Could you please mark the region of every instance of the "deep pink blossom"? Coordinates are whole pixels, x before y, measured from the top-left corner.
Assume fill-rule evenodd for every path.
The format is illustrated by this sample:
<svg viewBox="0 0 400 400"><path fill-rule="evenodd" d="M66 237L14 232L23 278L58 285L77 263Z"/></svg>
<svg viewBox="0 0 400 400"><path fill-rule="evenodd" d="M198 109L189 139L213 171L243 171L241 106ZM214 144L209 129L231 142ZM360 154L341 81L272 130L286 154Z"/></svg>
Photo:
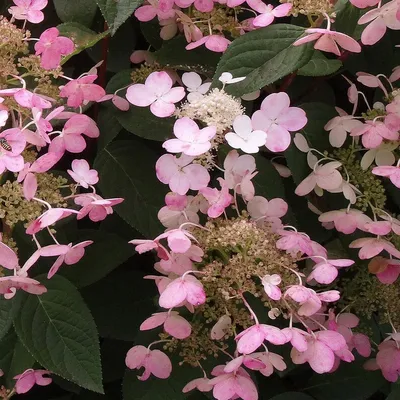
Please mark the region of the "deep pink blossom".
<svg viewBox="0 0 400 400"><path fill-rule="evenodd" d="M80 214L76 210L65 208L51 208L45 212L39 217L35 220L31 222L26 230L26 233L32 235L37 233L43 229L52 225L58 221L67 217L73 214Z"/></svg>
<svg viewBox="0 0 400 400"><path fill-rule="evenodd" d="M307 118L305 113L302 109L295 107L290 107L290 98L286 93L281 92L268 95L261 104L260 109L253 114L252 119L253 129L265 131L267 135L265 146L272 152L279 152L287 149L291 141L291 136L289 132L297 131L305 126L307 122Z"/></svg>
<svg viewBox="0 0 400 400"><path fill-rule="evenodd" d="M226 183L222 178L218 178L221 188L221 190L214 188L207 187L200 189L200 193L206 198L209 204L209 207L207 211L207 215L211 218L217 218L224 213L225 209L232 203L233 197L229 194L229 189Z"/></svg>
<svg viewBox="0 0 400 400"><path fill-rule="evenodd" d="M158 236L155 240L157 242L163 239L167 239L168 245L173 252L178 253L186 253L190 249L192 245L191 240L195 239L193 235L184 229L174 229L166 232Z"/></svg>
<svg viewBox="0 0 400 400"><path fill-rule="evenodd" d="M156 171L157 177L163 184L168 184L171 190L181 195L183 195L187 193L189 189L194 190L199 190L207 187L210 180L210 176L206 168L198 164L191 164L194 158L186 155L182 155L178 158L169 154L165 154L156 162Z"/></svg>
<svg viewBox="0 0 400 400"><path fill-rule="evenodd" d="M48 291L47 290L46 287L42 285L38 280L32 279L28 277L18 276L7 276L5 277L0 277L0 294L4 295L6 299L10 299L14 296L17 289L21 289L28 293L33 294L40 295Z"/></svg>
<svg viewBox="0 0 400 400"><path fill-rule="evenodd" d="M366 121L364 125L359 127L354 128L350 134L354 137L361 136L362 143L365 148L370 149L378 147L385 140L399 140L399 132L390 130L383 122L379 121Z"/></svg>
<svg viewBox="0 0 400 400"><path fill-rule="evenodd" d="M157 16L159 20L163 20L175 17L175 13L171 5L170 9L166 9L162 7L163 3L157 0L146 0L150 4L146 4L136 9L134 14L137 19L142 22L146 22L150 21ZM165 1L164 4L165 6Z"/></svg>
<svg viewBox="0 0 400 400"><path fill-rule="evenodd" d="M68 106L76 108L91 101L97 101L104 97L106 93L102 87L93 83L97 79L97 75L87 75L71 81L61 88L60 93L60 97L66 97Z"/></svg>
<svg viewBox="0 0 400 400"><path fill-rule="evenodd" d="M380 270L376 275L380 282L384 284L393 284L398 278L400 274L400 260L390 259L386 259L382 258L381 263L383 270Z"/></svg>
<svg viewBox="0 0 400 400"><path fill-rule="evenodd" d="M242 355L233 359L227 363L225 367L224 368L224 372L228 373L237 371L242 365L243 365L252 370L260 370L266 367L266 365L260 360L255 357L253 357L253 353L252 355Z"/></svg>
<svg viewBox="0 0 400 400"><path fill-rule="evenodd" d="M140 331L150 330L162 325L163 325L165 331L172 336L178 339L184 339L190 336L191 332L191 326L189 322L185 319L179 315L179 313L175 311L169 312L163 312L154 314L143 322L140 327Z"/></svg>
<svg viewBox="0 0 400 400"><path fill-rule="evenodd" d="M13 172L17 172L21 171L24 167L24 160L21 154L24 149L26 145L26 141L24 136L21 132L19 128L11 128L13 129L8 129L0 133L0 139L5 140L11 148L10 152L3 147L5 146L0 146L0 175L6 170Z"/></svg>
<svg viewBox="0 0 400 400"><path fill-rule="evenodd" d="M166 71L152 72L147 78L144 84L135 84L130 86L127 90L126 97L129 102L135 106L144 107L150 106L150 111L156 116L161 118L171 116L176 109L175 104L180 101L185 97L185 91L183 87L177 87L173 88L173 81Z"/></svg>
<svg viewBox="0 0 400 400"><path fill-rule="evenodd" d="M199 128L196 122L187 117L183 117L175 122L173 130L176 139L171 139L164 142L163 146L169 153L182 153L191 156L198 156L210 150L211 146L210 140L216 135L216 128L212 126L209 126L202 129Z"/></svg>
<svg viewBox="0 0 400 400"><path fill-rule="evenodd" d="M42 386L46 386L52 383L52 379L44 375L49 375L51 371L43 370L37 370L29 369L24 372L14 377L17 381L15 384L15 390L17 394L22 394L26 393L32 389L35 384Z"/></svg>
<svg viewBox="0 0 400 400"><path fill-rule="evenodd" d="M312 271L308 277L307 281L315 280L317 282L321 284L330 284L335 280L338 275L338 269L341 268L348 267L354 264L354 260L344 259L328 260L319 262L314 266Z"/></svg>
<svg viewBox="0 0 400 400"><path fill-rule="evenodd" d="M15 6L10 7L8 11L15 19L20 20L26 20L32 23L41 23L44 19L44 15L41 10L45 8L48 4L48 0L13 0Z"/></svg>
<svg viewBox="0 0 400 400"><path fill-rule="evenodd" d="M59 30L54 27L46 30L42 33L40 37L38 42L36 42L35 47L36 55L41 55L41 67L47 70L54 69L60 66L61 56L65 56L71 54L74 50L75 46L72 40L66 37L59 36Z"/></svg>
<svg viewBox="0 0 400 400"><path fill-rule="evenodd" d="M380 167L375 167L372 169L372 173L379 176L389 177L390 181L398 188L400 188L400 168L397 166L378 166Z"/></svg>
<svg viewBox="0 0 400 400"><path fill-rule="evenodd" d="M76 159L72 161L72 170L67 170L68 174L81 186L85 188L89 188L89 185L93 185L97 183L99 179L98 177L98 173L95 169L91 169L87 161L83 159Z"/></svg>
<svg viewBox="0 0 400 400"><path fill-rule="evenodd" d="M80 220L88 215L90 219L94 222L98 222L104 220L108 214L109 215L113 213L113 207L123 202L125 200L121 198L102 199L102 197L96 194L82 194L74 199L75 204L82 206L78 214L77 219Z"/></svg>
<svg viewBox="0 0 400 400"><path fill-rule="evenodd" d="M308 333L300 329L293 327L287 327L289 328L285 328L281 331L286 335L288 343L290 341L291 345L300 352L303 352L307 350L308 344L306 338L308 335Z"/></svg>
<svg viewBox="0 0 400 400"><path fill-rule="evenodd" d="M225 52L231 41L220 35L210 35L202 38L191 43L190 43L186 46L186 50L191 50L196 48L204 44L207 49L211 51L217 52L221 52L221 53Z"/></svg>
<svg viewBox="0 0 400 400"><path fill-rule="evenodd" d="M350 3L354 5L355 7L363 9L363 8L372 7L378 4L379 2L379 0L350 0Z"/></svg>
<svg viewBox="0 0 400 400"><path fill-rule="evenodd" d="M148 348L139 345L131 348L128 352L125 360L126 366L130 369L139 369L143 367L144 371L142 375L137 377L139 380L144 381L148 379L152 375L160 379L167 379L170 375L172 371L172 365L170 360L166 354L158 350L151 350Z"/></svg>
<svg viewBox="0 0 400 400"><path fill-rule="evenodd" d="M378 347L378 352L375 359L370 360L363 366L368 370L375 370L380 369L383 375L388 381L393 383L397 381L400 374L400 351L398 342L394 340L386 340L381 343Z"/></svg>

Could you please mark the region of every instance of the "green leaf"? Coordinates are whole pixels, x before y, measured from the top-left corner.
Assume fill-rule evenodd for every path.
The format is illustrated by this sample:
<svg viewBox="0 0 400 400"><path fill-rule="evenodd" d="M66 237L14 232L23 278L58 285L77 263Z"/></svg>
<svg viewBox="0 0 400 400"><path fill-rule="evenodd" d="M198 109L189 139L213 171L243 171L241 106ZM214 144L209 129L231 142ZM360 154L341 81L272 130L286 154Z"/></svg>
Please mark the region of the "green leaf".
<svg viewBox="0 0 400 400"><path fill-rule="evenodd" d="M323 55L323 53L319 51L315 51L313 56L308 63L298 70L298 75L309 76L324 76L332 74L341 68L342 64L341 60L333 59L329 59Z"/></svg>
<svg viewBox="0 0 400 400"><path fill-rule="evenodd" d="M362 366L362 362L354 362L349 364L345 363L341 364L339 369L332 374L319 375L315 374L308 382L309 386L303 389L313 396L316 400L363 400L367 399L388 383L383 377L380 371L376 371L372 372L364 370Z"/></svg>
<svg viewBox="0 0 400 400"><path fill-rule="evenodd" d="M337 16L335 20L335 29L339 32L352 36L354 35L358 20L360 18L361 10L353 5L348 1L347 1L343 8L342 8L337 12ZM355 38L358 39L360 38Z"/></svg>
<svg viewBox="0 0 400 400"><path fill-rule="evenodd" d="M184 36L178 36L170 40L166 41L160 49L154 53L155 60L161 65L166 67L188 71L194 71L204 75L212 77L215 71L218 62L220 58L219 54L208 50L203 46L189 51L185 49L187 43Z"/></svg>
<svg viewBox="0 0 400 400"><path fill-rule="evenodd" d="M400 397L400 385L398 384L393 384L392 387L392 389L390 393L386 399L387 400L398 400Z"/></svg>
<svg viewBox="0 0 400 400"><path fill-rule="evenodd" d="M287 392L275 396L269 399L270 400L312 400L314 399L310 396L306 394L299 392Z"/></svg>
<svg viewBox="0 0 400 400"><path fill-rule="evenodd" d="M107 104L106 106L99 106L99 112L97 122L98 126L100 130L100 135L97 142L98 153L107 146L111 142L117 137L122 128L118 121L116 117L116 111L115 107L111 104Z"/></svg>
<svg viewBox="0 0 400 400"><path fill-rule="evenodd" d="M124 239L115 234L99 230L88 229L86 230L80 230L70 235L69 240L76 242L80 242L86 240L93 240L93 244L85 248L85 255L78 263L71 266L64 266L60 269L60 273L68 279L78 287L82 287L90 285L107 275L113 270L127 260L133 253L133 247Z"/></svg>
<svg viewBox="0 0 400 400"><path fill-rule="evenodd" d="M53 0L54 5L57 14L61 21L66 22L76 22L81 24L85 26L91 26L97 10L97 3L93 0Z"/></svg>
<svg viewBox="0 0 400 400"><path fill-rule="evenodd" d="M105 20L110 28L113 35L114 35L118 28L131 16L133 12L137 7L141 5L142 0L95 0L99 7Z"/></svg>
<svg viewBox="0 0 400 400"><path fill-rule="evenodd" d="M127 222L146 237L153 238L162 231L162 227L158 220L157 215L159 210L163 204L166 188L158 182L155 172L155 165L158 157L154 152L139 140L113 142L97 156L94 167L99 171L100 179L99 185L104 197L121 197L125 199L123 203L115 207L116 212Z"/></svg>
<svg viewBox="0 0 400 400"><path fill-rule="evenodd" d="M18 338L13 328L11 329L0 342L0 368L4 371L7 384L8 387L12 387L14 382L13 377L20 374L34 365L35 360Z"/></svg>
<svg viewBox="0 0 400 400"><path fill-rule="evenodd" d="M260 155L255 156L258 173L252 180L255 187L256 195L265 197L268 199L277 198L275 197L285 198L285 191L283 183L281 178L277 171L270 161L264 157Z"/></svg>
<svg viewBox="0 0 400 400"><path fill-rule="evenodd" d="M145 273L132 269L125 269L121 268L113 272L106 278L82 290L82 294L85 300L93 314L95 320L101 337L129 341L134 340L138 333L140 324L154 312L156 312L156 308L153 301L153 297L157 294L155 287L154 282L142 279ZM137 255L136 258L139 263L143 262L143 256Z"/></svg>
<svg viewBox="0 0 400 400"><path fill-rule="evenodd" d="M142 33L142 34L148 43L150 45L155 49L160 49L164 42L163 40L160 36L160 25L158 19L153 19L153 20L146 22L140 22L140 29Z"/></svg>
<svg viewBox="0 0 400 400"><path fill-rule="evenodd" d="M297 46L292 44L304 34L304 28L292 25L282 24L277 24L250 32L234 40L222 57L218 65L216 73L214 77L213 85L216 86L220 85L218 79L223 72L228 72L232 73L234 77L246 77L245 80L235 84L228 85L226 89L228 93L238 96L249 93L271 84L302 67L311 59L314 50L311 44Z"/></svg>
<svg viewBox="0 0 400 400"><path fill-rule="evenodd" d="M74 42L76 46L75 51L68 56L64 57L61 64L65 63L72 57L93 46L109 34L109 31L106 31L99 34L84 26L78 23L74 22L68 22L57 26L58 30L59 30L61 35L71 38Z"/></svg>
<svg viewBox="0 0 400 400"><path fill-rule="evenodd" d="M15 329L21 341L43 367L62 377L90 390L103 393L101 371L99 344L96 326L89 310L76 288L66 279L57 275L50 280L46 282L47 292L40 296L24 294L22 299L21 310L14 320ZM46 280L43 275L38 279Z"/></svg>
<svg viewBox="0 0 400 400"><path fill-rule="evenodd" d="M0 299L0 340L6 335L10 328L11 327L14 314L13 304L13 300L7 300L2 296Z"/></svg>

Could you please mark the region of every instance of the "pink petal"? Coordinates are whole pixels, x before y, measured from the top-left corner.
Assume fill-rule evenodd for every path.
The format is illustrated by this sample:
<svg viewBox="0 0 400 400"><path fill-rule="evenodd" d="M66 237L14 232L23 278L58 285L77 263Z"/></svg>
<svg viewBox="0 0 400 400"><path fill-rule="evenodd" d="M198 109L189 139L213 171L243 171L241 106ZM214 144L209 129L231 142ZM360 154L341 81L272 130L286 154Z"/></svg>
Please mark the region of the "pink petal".
<svg viewBox="0 0 400 400"><path fill-rule="evenodd" d="M177 315L170 315L166 320L164 326L165 331L175 338L180 339L184 339L190 336L191 332L191 326L189 322L181 316Z"/></svg>
<svg viewBox="0 0 400 400"><path fill-rule="evenodd" d="M167 379L170 375L172 371L172 365L170 360L166 354L158 350L152 350L149 356L146 364L149 369L153 375L160 379Z"/></svg>
<svg viewBox="0 0 400 400"><path fill-rule="evenodd" d="M167 312L163 312L161 313L157 313L148 318L140 325L140 329L141 331L154 329L155 328L164 324L164 323L168 317L168 313Z"/></svg>
<svg viewBox="0 0 400 400"><path fill-rule="evenodd" d="M267 131L267 137L265 145L270 151L275 152L280 152L285 150L289 147L291 140L291 136L287 130L279 125L273 124Z"/></svg>
<svg viewBox="0 0 400 400"><path fill-rule="evenodd" d="M155 94L146 86L143 84L134 84L127 89L126 97L128 101L132 104L136 106L142 107L146 107L153 103L157 98Z"/></svg>
<svg viewBox="0 0 400 400"><path fill-rule="evenodd" d="M0 242L0 265L5 268L8 269L15 269L18 265L18 259L14 251L5 244L2 242Z"/></svg>
<svg viewBox="0 0 400 400"><path fill-rule="evenodd" d="M128 352L126 356L125 363L127 367L131 369L135 369L141 366L148 353L148 349L143 346L139 345L131 348Z"/></svg>
<svg viewBox="0 0 400 400"><path fill-rule="evenodd" d="M333 351L327 346L323 343L317 340L312 346L312 352L308 361L312 369L316 372L320 374L329 372L332 368L334 364L335 357Z"/></svg>

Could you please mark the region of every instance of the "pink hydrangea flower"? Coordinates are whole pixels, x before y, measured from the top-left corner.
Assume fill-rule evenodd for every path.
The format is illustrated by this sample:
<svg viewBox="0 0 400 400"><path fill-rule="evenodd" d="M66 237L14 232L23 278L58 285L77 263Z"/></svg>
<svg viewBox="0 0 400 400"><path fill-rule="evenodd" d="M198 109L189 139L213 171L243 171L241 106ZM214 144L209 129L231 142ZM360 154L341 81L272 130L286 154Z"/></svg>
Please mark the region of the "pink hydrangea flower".
<svg viewBox="0 0 400 400"><path fill-rule="evenodd" d="M15 19L20 20L26 20L32 23L41 23L44 19L44 15L41 10L45 8L48 4L48 0L13 0L15 6L11 6L8 11Z"/></svg>
<svg viewBox="0 0 400 400"><path fill-rule="evenodd" d="M400 168L396 166L378 166L380 167L375 167L372 169L372 173L379 176L389 177L390 181L398 188L400 188Z"/></svg>
<svg viewBox="0 0 400 400"><path fill-rule="evenodd" d="M359 258L363 260L372 258L378 255L385 249L388 253L397 258L400 258L400 252L395 248L393 244L386 240L378 237L374 238L369 237L367 238L363 238L354 240L349 246L351 248L360 248L359 254Z"/></svg>
<svg viewBox="0 0 400 400"><path fill-rule="evenodd" d="M214 7L214 2L211 0L175 0L175 4L179 7L183 8L187 8L189 7L193 4L196 10L200 11L201 12L207 13L212 11Z"/></svg>
<svg viewBox="0 0 400 400"><path fill-rule="evenodd" d="M391 1L380 7L369 11L362 15L358 22L361 25L371 22L363 31L361 36L361 40L364 45L372 45L378 42L383 37L386 32L387 28L398 30L400 29L400 21L397 19L398 5L397 1Z"/></svg>
<svg viewBox="0 0 400 400"><path fill-rule="evenodd" d="M171 190L181 195L183 195L187 193L189 189L194 190L199 190L207 187L210 180L210 176L206 168L198 164L191 164L194 158L186 155L182 155L178 158L169 154L165 154L156 162L156 171L157 177L163 184L168 184Z"/></svg>
<svg viewBox="0 0 400 400"><path fill-rule="evenodd" d="M91 169L87 161L83 159L76 159L72 161L72 170L67 170L68 174L82 187L87 188L91 185L93 185L97 183L99 179L98 177L98 173L95 169Z"/></svg>
<svg viewBox="0 0 400 400"><path fill-rule="evenodd" d="M263 284L264 290L268 297L271 299L276 301L280 299L282 295L280 288L277 286L281 283L281 279L280 275L277 274L269 275L268 274L263 277L262 278L261 283Z"/></svg>
<svg viewBox="0 0 400 400"><path fill-rule="evenodd" d="M190 249L192 245L191 240L195 240L194 236L184 229L174 229L166 232L158 236L155 240L157 242L163 239L167 238L168 245L173 252L178 253L186 253Z"/></svg>
<svg viewBox="0 0 400 400"><path fill-rule="evenodd" d="M208 392L212 390L213 386L209 383L211 379L204 377L202 378L197 378L187 383L182 390L183 393L187 393L194 389L196 389L200 391L201 392Z"/></svg>
<svg viewBox="0 0 400 400"><path fill-rule="evenodd" d="M252 119L253 129L265 131L267 135L265 146L272 152L279 152L287 149L291 141L291 136L289 132L296 131L304 127L307 123L307 118L305 113L302 109L295 107L290 107L290 98L285 92L271 94L265 98L261 104L260 109L253 114Z"/></svg>
<svg viewBox="0 0 400 400"><path fill-rule="evenodd" d="M115 94L107 94L97 101L98 103L103 102L111 100L114 106L118 109L122 111L128 111L130 107L129 102L124 98Z"/></svg>
<svg viewBox="0 0 400 400"><path fill-rule="evenodd" d="M210 335L211 339L216 340L221 340L229 331L232 327L232 321L231 317L227 315L222 315L224 316L220 317L216 324L212 327Z"/></svg>
<svg viewBox="0 0 400 400"><path fill-rule="evenodd" d="M59 37L59 30L54 27L46 30L42 33L40 37L38 42L36 42L35 47L36 55L41 55L41 67L47 70L54 69L60 66L61 56L65 56L70 54L75 50L75 46L72 40L66 37Z"/></svg>
<svg viewBox="0 0 400 400"><path fill-rule="evenodd" d="M259 152L259 147L264 146L266 142L267 135L264 131L260 130L253 130L251 119L246 115L242 115L236 117L233 123L234 132L228 132L225 136L226 140L230 146L236 149L240 149L244 152L250 154Z"/></svg>
<svg viewBox="0 0 400 400"><path fill-rule="evenodd" d="M90 239L79 243L73 246L71 242L67 247L68 247L67 251L60 255L52 266L48 273L47 278L50 279L56 274L63 263L69 266L77 263L81 260L85 253L85 248L94 243Z"/></svg>
<svg viewBox="0 0 400 400"><path fill-rule="evenodd" d="M399 345L398 341L392 340L386 340L381 343L378 347L378 352L376 358L369 360L364 364L364 368L368 370L381 370L383 375L388 381L393 383L397 381L400 374L400 352Z"/></svg>
<svg viewBox="0 0 400 400"><path fill-rule="evenodd" d="M130 86L127 90L126 98L133 105L141 107L146 107L150 106L150 111L156 116L162 118L171 116L174 112L176 108L174 103L181 101L185 96L185 91L183 87L177 87L173 88L173 81L166 71L162 71L160 72L152 72L147 78L144 84L135 84Z"/></svg>
<svg viewBox="0 0 400 400"><path fill-rule="evenodd" d="M220 400L226 400L238 398L249 400L258 400L258 395L257 388L250 376L241 366L238 370L228 373L224 372L224 366L221 365L214 368L211 375L216 376L208 382L213 386L213 397Z"/></svg>
<svg viewBox="0 0 400 400"><path fill-rule="evenodd" d="M295 257L299 253L304 254L304 253L309 255L313 254L313 250L310 238L306 235L300 232L289 231L282 229L277 232L282 236L276 243L276 247L279 249L284 250Z"/></svg>
<svg viewBox="0 0 400 400"><path fill-rule="evenodd" d="M400 274L400 260L390 259L383 259L382 257L382 264L383 270L382 270L376 274L377 277L381 283L386 284L393 284L398 278Z"/></svg>
<svg viewBox="0 0 400 400"><path fill-rule="evenodd" d="M296 189L295 192L297 195L302 196L306 195L312 191L316 187L330 191L337 189L341 186L343 179L341 173L337 170L342 164L337 161L332 161L322 165L318 165L314 167L314 171L299 184Z"/></svg>
<svg viewBox="0 0 400 400"><path fill-rule="evenodd" d="M379 0L350 0L350 3L354 5L355 7L363 9L362 8L372 7L378 4L379 2Z"/></svg>
<svg viewBox="0 0 400 400"><path fill-rule="evenodd" d="M82 206L78 214L77 219L80 220L88 215L90 219L94 222L98 222L104 220L108 214L109 215L113 213L113 207L123 202L125 200L121 198L102 199L102 197L96 194L82 194L74 199L75 204Z"/></svg>
<svg viewBox="0 0 400 400"><path fill-rule="evenodd" d="M165 331L172 336L178 339L184 339L190 336L191 332L191 326L189 322L184 318L180 316L178 312L174 311L166 312L156 313L147 319L141 324L140 329L142 331L150 330L162 325L163 325Z"/></svg>
<svg viewBox="0 0 400 400"><path fill-rule="evenodd" d="M166 200L167 205L161 208L157 215L159 220L166 228L171 229L177 228L185 222L191 222L197 224L199 223L199 218L198 214L199 208L198 201L192 196L182 196L174 193L170 193L165 197L170 196L179 197L184 198L182 202L179 206L173 205Z"/></svg>
<svg viewBox="0 0 400 400"><path fill-rule="evenodd" d="M338 259L334 260L328 260L317 263L308 277L307 281L315 280L317 282L321 284L330 284L335 280L338 275L338 268L348 267L354 264L354 260L344 259Z"/></svg>
<svg viewBox="0 0 400 400"><path fill-rule="evenodd" d="M35 384L42 386L46 386L52 383L52 379L44 375L50 375L50 371L44 370L37 370L29 369L24 372L14 377L17 381L15 384L15 390L17 394L22 394L26 393L32 389Z"/></svg>
<svg viewBox="0 0 400 400"><path fill-rule="evenodd" d="M181 304L186 301L194 306L205 304L206 296L202 283L196 278L189 274L183 276L171 281L161 294L159 300L159 305L164 308L168 309L179 306Z"/></svg>
<svg viewBox="0 0 400 400"><path fill-rule="evenodd" d="M261 14L254 18L253 23L254 27L264 27L268 26L273 22L275 18L283 17L287 16L293 5L290 3L281 4L274 8L272 5L263 3L262 1L251 1L251 8L260 13Z"/></svg>
<svg viewBox="0 0 400 400"><path fill-rule="evenodd" d="M214 52L221 52L221 53L225 52L231 41L227 39L221 35L210 35L202 38L191 43L186 46L186 50L191 50L200 46L204 44L207 49Z"/></svg>
<svg viewBox="0 0 400 400"><path fill-rule="evenodd" d="M39 217L35 220L31 222L26 230L27 234L33 235L45 228L52 225L58 221L67 217L73 214L80 214L76 210L65 208L51 208L45 212Z"/></svg>
<svg viewBox="0 0 400 400"><path fill-rule="evenodd" d="M86 143L82 135L92 138L97 138L100 133L96 123L89 117L83 114L74 114L65 124L61 134L52 141L49 147L49 152L62 154L66 151L73 153L81 153L86 147Z"/></svg>
<svg viewBox="0 0 400 400"><path fill-rule="evenodd" d="M200 193L206 198L209 204L209 207L207 211L207 215L211 218L218 218L232 202L233 198L229 193L228 187L226 183L222 178L217 178L221 186L221 191L215 188L211 188L207 187L200 189Z"/></svg>
<svg viewBox="0 0 400 400"><path fill-rule="evenodd" d="M13 129L8 129L0 133L0 139L5 140L11 148L10 152L3 147L4 146L0 146L0 174L4 173L5 170L8 170L12 172L17 172L21 171L24 167L24 160L21 154L24 149L26 145L26 141L24 136L21 132L19 128L11 128Z"/></svg>
<svg viewBox="0 0 400 400"><path fill-rule="evenodd" d="M251 354L260 347L265 340L276 345L281 345L287 342L287 339L285 335L281 330L274 326L263 324L256 324L237 335L235 339L237 342L237 352L244 354Z"/></svg>
<svg viewBox="0 0 400 400"><path fill-rule="evenodd" d="M261 196L255 196L247 205L247 209L252 219L253 219L262 224L266 223L271 226L272 230L275 231L278 229L282 228L281 218L287 213L288 207L287 203L283 200L279 198L272 199L269 201Z"/></svg>
<svg viewBox="0 0 400 400"><path fill-rule="evenodd" d="M253 353L252 355L243 355L235 358L228 362L224 368L224 372L227 373L234 372L236 371L243 365L252 370L260 370L266 367L266 366L262 361L255 357L253 357Z"/></svg>
<svg viewBox="0 0 400 400"><path fill-rule="evenodd" d="M161 7L165 2L163 3L157 0L148 0L147 3L150 3L137 8L134 14L137 19L142 22L146 22L150 21L157 16L159 20L163 20L175 17L175 12L171 7Z"/></svg>
<svg viewBox="0 0 400 400"><path fill-rule="evenodd" d="M281 372L287 368L286 364L283 359L283 357L277 354L270 352L262 352L258 353L254 353L250 356L262 362L266 366L258 371L262 374L267 377L273 375L274 369Z"/></svg>
<svg viewBox="0 0 400 400"><path fill-rule="evenodd" d="M374 148L378 147L382 143L384 139L389 140L399 140L399 132L390 130L383 122L379 121L366 121L363 125L352 130L351 135L352 137L362 136L361 140L364 147L368 149Z"/></svg>
<svg viewBox="0 0 400 400"><path fill-rule="evenodd" d="M299 39L293 43L294 46L298 46L309 42L316 41L314 48L322 51L334 53L336 55L340 57L341 53L338 46L350 52L359 53L361 52L361 47L357 41L351 37L345 34L338 32L330 30L330 21L327 29L317 28L306 29L305 32L308 35Z"/></svg>
<svg viewBox="0 0 400 400"><path fill-rule="evenodd" d="M210 89L211 82L207 82L203 83L200 75L194 72L185 72L182 76L182 80L183 84L187 87L188 94L187 99L189 103L193 103L197 101L202 98L206 92Z"/></svg>
<svg viewBox="0 0 400 400"><path fill-rule="evenodd" d="M126 366L130 369L139 369L143 367L144 371L142 375L137 377L139 380L144 381L148 379L152 375L160 379L167 379L170 375L172 371L172 365L170 360L166 354L158 350L151 350L148 348L139 345L131 348L128 352L125 360Z"/></svg>
<svg viewBox="0 0 400 400"><path fill-rule="evenodd" d="M285 328L281 331L286 335L288 343L290 341L291 345L300 352L305 352L303 351L307 350L308 344L306 338L309 334L300 329L293 327L287 327L289 328Z"/></svg>
<svg viewBox="0 0 400 400"><path fill-rule="evenodd" d="M320 222L325 223L333 222L336 230L345 234L349 234L353 233L358 229L365 231L365 224L372 221L370 218L361 211L356 209L341 209L327 212L322 214L318 218Z"/></svg>
<svg viewBox="0 0 400 400"><path fill-rule="evenodd" d="M173 132L177 139L171 139L164 142L163 146L169 153L183 153L189 156L198 156L210 150L211 146L210 140L216 135L216 128L212 126L209 126L202 129L199 128L196 122L186 117L184 117L177 120L174 125Z"/></svg>
<svg viewBox="0 0 400 400"><path fill-rule="evenodd" d="M38 280L32 279L28 277L18 276L7 276L5 277L0 277L0 294L4 295L6 299L10 299L14 296L17 289L21 289L28 293L37 295L41 295L47 291L46 287L42 285Z"/></svg>
<svg viewBox="0 0 400 400"><path fill-rule="evenodd" d="M97 79L97 75L87 75L71 81L61 88L60 93L60 97L67 97L67 106L76 108L91 101L97 101L104 97L106 93L102 87L98 85L93 83Z"/></svg>

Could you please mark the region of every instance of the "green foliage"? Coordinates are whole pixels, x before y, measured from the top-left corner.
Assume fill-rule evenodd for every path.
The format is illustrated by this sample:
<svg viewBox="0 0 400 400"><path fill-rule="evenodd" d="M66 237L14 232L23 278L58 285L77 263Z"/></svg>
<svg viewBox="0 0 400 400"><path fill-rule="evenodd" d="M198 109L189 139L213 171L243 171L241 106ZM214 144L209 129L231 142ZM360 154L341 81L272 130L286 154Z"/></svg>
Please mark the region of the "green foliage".
<svg viewBox="0 0 400 400"><path fill-rule="evenodd" d="M228 93L239 96L248 93L250 93L262 87L273 83L307 64L311 58L313 53L312 45L293 46L293 43L304 34L304 28L292 25L281 24L277 24L253 31L246 34L233 41L221 58L216 71L213 84L215 86L219 85L218 80L219 76L224 72L228 72L232 73L234 77L247 77L244 81L227 86Z"/></svg>
<svg viewBox="0 0 400 400"><path fill-rule="evenodd" d="M97 3L105 20L110 28L113 35L124 22L130 17L133 12L142 2L141 0L117 0L119 1L111 0L96 0L96 4Z"/></svg>
<svg viewBox="0 0 400 400"><path fill-rule="evenodd" d="M358 20L361 15L361 10L350 3L350 1L346 1L344 5L337 14L337 18L335 20L335 27L337 31L344 33L350 36L355 36L355 32L357 25ZM356 37L357 41L360 38Z"/></svg>
<svg viewBox="0 0 400 400"><path fill-rule="evenodd" d="M22 294L21 307L14 321L15 328L19 338L24 345L40 364L54 373L83 387L101 393L103 392L101 373L100 355L97 329L90 312L76 288L66 279L56 275L50 281L46 281L47 292L41 296ZM47 279L42 275L41 280Z"/></svg>
<svg viewBox="0 0 400 400"><path fill-rule="evenodd" d="M112 143L103 150L96 159L95 166L102 178L99 185L105 197L121 197L125 199L123 203L115 207L116 212L127 222L146 237L153 238L161 232L162 227L157 218L158 211L163 204L166 188L159 183L155 175L154 167L157 159L156 153L138 139L129 141L119 141Z"/></svg>
<svg viewBox="0 0 400 400"><path fill-rule="evenodd" d="M328 59L323 53L319 51L315 51L310 61L305 65L298 70L299 75L316 77L317 76L324 76L329 75L334 73L340 69L342 65L342 61L335 59Z"/></svg>
<svg viewBox="0 0 400 400"><path fill-rule="evenodd" d="M100 108L97 122L100 130L100 135L97 143L97 147L99 152L105 148L109 143L115 139L120 132L122 128L117 119L115 107L111 104L107 104L106 106L100 106Z"/></svg>
<svg viewBox="0 0 400 400"><path fill-rule="evenodd" d="M298 392L286 392L270 398L270 400L311 400L314 399L310 396L306 394Z"/></svg>
<svg viewBox="0 0 400 400"><path fill-rule="evenodd" d="M97 8L96 0L53 0L53 1L57 14L61 21L66 22L75 22L90 27L96 14Z"/></svg>
<svg viewBox="0 0 400 400"><path fill-rule="evenodd" d="M6 335L10 328L12 324L15 308L13 308L13 304L14 300L7 300L3 298L5 297L1 297L0 300L0 340Z"/></svg>

